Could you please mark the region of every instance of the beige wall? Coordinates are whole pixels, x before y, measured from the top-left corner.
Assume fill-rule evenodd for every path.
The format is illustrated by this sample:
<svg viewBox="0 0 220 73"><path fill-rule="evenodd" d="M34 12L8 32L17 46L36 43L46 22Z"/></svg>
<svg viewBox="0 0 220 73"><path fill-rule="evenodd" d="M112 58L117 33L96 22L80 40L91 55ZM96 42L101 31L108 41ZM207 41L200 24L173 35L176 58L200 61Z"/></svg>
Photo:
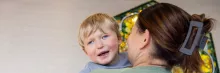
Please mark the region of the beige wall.
<svg viewBox="0 0 220 73"><path fill-rule="evenodd" d="M79 24L89 15L94 13L101 12L107 13L113 16L138 5L146 1L147 0L0 0L0 73L78 73L84 66L89 60L87 56L83 52L80 48L77 42L77 35ZM159 2L167 2L175 4L181 7L190 13L206 13L207 15L216 19L218 25L220 18L219 14L220 12L219 6L220 0L162 0ZM220 54L218 54L220 46L220 41L218 32L220 31L219 26L216 26L213 32L213 35L218 57L220 60Z"/></svg>

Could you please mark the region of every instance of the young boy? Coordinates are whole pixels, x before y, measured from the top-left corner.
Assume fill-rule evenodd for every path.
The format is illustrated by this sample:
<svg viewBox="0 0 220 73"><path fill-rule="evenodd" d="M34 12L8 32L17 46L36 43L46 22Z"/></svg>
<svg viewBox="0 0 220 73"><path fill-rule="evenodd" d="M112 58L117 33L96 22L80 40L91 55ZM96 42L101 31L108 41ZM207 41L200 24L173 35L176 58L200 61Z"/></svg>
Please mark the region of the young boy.
<svg viewBox="0 0 220 73"><path fill-rule="evenodd" d="M97 69L113 69L124 68L132 65L130 63L128 60L127 54L125 53L119 53L118 50L121 39L119 30L119 26L115 20L111 17L106 14L100 13L98 13L90 16L86 19L83 22L80 26L78 38L79 39L79 43L86 55L90 58L92 62L87 63L87 64L84 69L79 72L82 73L90 73L92 70Z"/></svg>

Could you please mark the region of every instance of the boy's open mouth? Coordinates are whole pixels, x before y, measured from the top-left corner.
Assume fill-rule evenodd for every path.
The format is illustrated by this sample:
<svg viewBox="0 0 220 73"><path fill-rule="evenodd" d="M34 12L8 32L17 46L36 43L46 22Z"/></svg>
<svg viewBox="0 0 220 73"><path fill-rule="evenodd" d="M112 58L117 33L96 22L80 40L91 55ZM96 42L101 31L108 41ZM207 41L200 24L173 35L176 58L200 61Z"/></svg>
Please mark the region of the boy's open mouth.
<svg viewBox="0 0 220 73"><path fill-rule="evenodd" d="M108 51L105 51L101 52L97 55L100 56L104 56L108 54L110 52Z"/></svg>

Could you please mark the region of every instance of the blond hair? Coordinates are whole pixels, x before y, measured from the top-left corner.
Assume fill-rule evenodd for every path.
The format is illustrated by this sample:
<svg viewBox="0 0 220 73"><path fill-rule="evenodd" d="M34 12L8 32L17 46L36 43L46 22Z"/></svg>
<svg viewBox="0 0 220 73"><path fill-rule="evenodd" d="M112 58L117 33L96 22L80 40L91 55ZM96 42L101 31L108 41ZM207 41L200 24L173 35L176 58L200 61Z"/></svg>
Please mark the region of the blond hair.
<svg viewBox="0 0 220 73"><path fill-rule="evenodd" d="M84 50L84 39L88 37L93 33L97 31L95 30L99 30L103 32L104 33L105 33L102 28L104 26L109 26L110 29L116 33L118 38L120 38L119 26L118 24L113 17L110 17L109 15L102 13L98 13L94 14L85 19L80 26L78 36L78 40L80 45Z"/></svg>

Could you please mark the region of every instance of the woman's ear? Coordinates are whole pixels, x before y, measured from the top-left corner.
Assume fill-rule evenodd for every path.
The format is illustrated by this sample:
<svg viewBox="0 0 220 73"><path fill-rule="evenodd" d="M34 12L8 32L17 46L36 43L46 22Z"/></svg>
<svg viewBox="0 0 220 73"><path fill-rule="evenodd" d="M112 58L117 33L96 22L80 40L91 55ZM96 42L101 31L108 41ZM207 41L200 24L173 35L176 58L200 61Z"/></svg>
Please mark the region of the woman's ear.
<svg viewBox="0 0 220 73"><path fill-rule="evenodd" d="M143 40L141 41L142 43L141 42L142 46L141 49L145 48L145 47L149 46L150 40L151 42L151 37L149 31L148 32L147 28L141 36Z"/></svg>

